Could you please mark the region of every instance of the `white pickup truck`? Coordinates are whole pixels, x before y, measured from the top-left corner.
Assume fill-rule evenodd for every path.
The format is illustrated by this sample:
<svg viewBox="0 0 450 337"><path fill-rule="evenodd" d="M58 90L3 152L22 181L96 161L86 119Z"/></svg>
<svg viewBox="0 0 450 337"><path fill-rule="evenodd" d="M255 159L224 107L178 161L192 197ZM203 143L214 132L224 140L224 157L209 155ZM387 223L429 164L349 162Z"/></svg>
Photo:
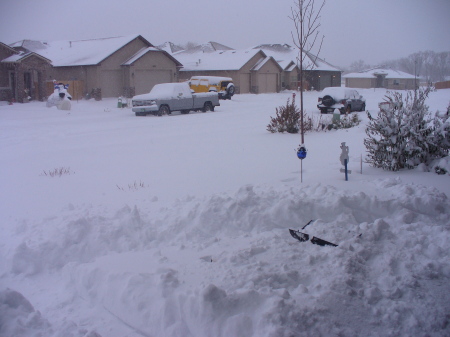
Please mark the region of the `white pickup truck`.
<svg viewBox="0 0 450 337"><path fill-rule="evenodd" d="M132 110L136 116L143 116L150 114L161 116L165 114L171 114L172 111L179 111L183 114L188 114L191 110L207 112L208 111L214 111L215 106L220 106L219 100L217 92L199 93L192 93L188 83L184 82L185 83L170 83L156 84L148 94L137 95L132 98Z"/></svg>

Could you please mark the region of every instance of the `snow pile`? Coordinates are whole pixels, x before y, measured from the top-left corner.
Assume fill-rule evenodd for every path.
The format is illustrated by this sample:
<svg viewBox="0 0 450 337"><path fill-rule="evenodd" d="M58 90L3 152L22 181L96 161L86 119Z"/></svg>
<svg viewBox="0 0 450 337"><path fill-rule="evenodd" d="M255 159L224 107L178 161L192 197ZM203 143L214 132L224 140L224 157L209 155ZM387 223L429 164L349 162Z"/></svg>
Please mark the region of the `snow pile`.
<svg viewBox="0 0 450 337"><path fill-rule="evenodd" d="M150 219L136 208L124 208L111 218L70 216L66 215L37 224L23 233L24 242L17 246L12 256L11 273L28 276L46 273L63 273L66 290L75 303L85 301L117 316L136 331L145 331L151 336L289 336L299 331L307 331L309 335L440 335L447 328L450 299L448 281L450 274L448 260L449 220L448 197L434 189L403 184L397 179L386 179L374 183L392 196L386 199L360 192L346 193L329 186L315 186L305 189L292 188L286 191L258 190L251 186L244 187L232 196L222 195L203 200L181 200L174 209L161 211L158 219ZM317 219L303 231L338 244L338 248L317 246L292 240L287 230L294 224L306 224L308 219ZM50 324L23 298L22 315L32 315L31 321L50 329ZM5 309L6 315L15 315L18 306L11 305Z"/></svg>
<svg viewBox="0 0 450 337"><path fill-rule="evenodd" d="M38 108L39 114L18 110L13 114L7 113L9 106L3 106L1 154L8 160L2 166L9 175L0 182L9 192L1 212L0 271L0 336L72 336L77 337L136 336L234 336L238 337L261 336L444 336L450 331L450 267L448 256L450 238L449 177L419 170L391 173L364 166L364 174L357 174L353 157L364 135L364 127L308 135L310 156L304 162L306 183L299 184L298 160L293 151L299 135L273 135L263 131L273 107L286 101L286 94L270 95L237 95L214 113L137 118L126 108L127 116L110 114L106 120L101 104L116 102L85 102L74 106L70 115ZM146 183L128 189L115 187L121 177L133 182L135 171L148 167L149 158L157 158L162 174L151 180L156 168L141 176ZM41 176L26 178L39 167L49 167L54 157L75 168L70 174L54 178ZM350 162L354 171L346 183L339 172L339 143L344 136L350 147ZM272 160L249 155L257 147L270 152L275 141L289 147L292 163L277 157L277 146ZM338 247L322 246L296 240L289 235L289 227L334 243ZM183 171L173 171L174 161L163 154L181 146L176 163L184 163ZM31 141L35 142L39 165L16 165L35 156L27 150ZM231 137L226 145L233 150L234 162L224 149L214 146L224 141L224 131ZM363 91L369 110L382 95ZM86 153L98 155L100 160L82 166ZM135 147L137 139L151 143L159 138L159 146ZM189 195L180 192L193 181L200 185ZM207 145L221 153L221 162L216 164ZM241 174L226 178L238 162ZM326 151L337 137L335 155ZM308 93L312 107L320 93ZM48 122L60 129L55 133L47 132ZM32 190L34 194L47 196L43 201L25 193ZM260 111L269 101L272 106L266 115ZM116 160L117 147L122 151L122 161ZM40 210L33 209L28 202L38 203ZM201 169L205 166L217 170L211 173ZM17 134L19 126L30 132ZM19 105L24 110L35 104ZM61 147L55 138L66 141ZM309 162L318 164L308 170ZM240 115L239 124L231 124ZM186 141L193 150L182 146ZM36 185L31 190L28 180ZM173 199L165 202L168 193Z"/></svg>

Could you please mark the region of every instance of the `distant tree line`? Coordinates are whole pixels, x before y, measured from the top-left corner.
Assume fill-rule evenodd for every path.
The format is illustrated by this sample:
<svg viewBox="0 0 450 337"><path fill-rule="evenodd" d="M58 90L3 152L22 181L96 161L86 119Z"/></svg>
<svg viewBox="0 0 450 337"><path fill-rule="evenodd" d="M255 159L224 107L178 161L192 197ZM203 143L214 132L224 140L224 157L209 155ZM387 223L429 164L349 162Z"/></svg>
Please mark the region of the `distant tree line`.
<svg viewBox="0 0 450 337"><path fill-rule="evenodd" d="M380 67L390 68L408 73L412 75L416 75L424 80L428 82L436 82L448 80L450 76L450 52L421 51L412 54L407 57L384 62ZM358 60L353 62L346 71L353 72L357 72L376 67L366 63L362 60Z"/></svg>

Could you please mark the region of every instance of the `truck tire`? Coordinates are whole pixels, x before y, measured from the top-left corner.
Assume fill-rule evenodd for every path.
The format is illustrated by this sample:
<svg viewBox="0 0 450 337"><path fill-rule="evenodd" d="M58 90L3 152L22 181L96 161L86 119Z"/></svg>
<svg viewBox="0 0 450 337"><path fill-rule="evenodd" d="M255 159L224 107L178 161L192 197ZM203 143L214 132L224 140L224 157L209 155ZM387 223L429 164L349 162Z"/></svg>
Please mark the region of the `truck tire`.
<svg viewBox="0 0 450 337"><path fill-rule="evenodd" d="M165 114L169 115L170 114L170 110L168 106L166 105L161 105L158 112L158 116L167 115Z"/></svg>
<svg viewBox="0 0 450 337"><path fill-rule="evenodd" d="M214 106L210 103L212 102L205 102L204 107L202 111L205 112L214 111Z"/></svg>
<svg viewBox="0 0 450 337"><path fill-rule="evenodd" d="M227 95L228 99L232 99L231 98L235 93L235 86L233 85L231 85L227 87Z"/></svg>
<svg viewBox="0 0 450 337"><path fill-rule="evenodd" d="M330 96L329 95L325 95L322 99L322 104L328 107L333 106L331 105L335 104L335 100Z"/></svg>

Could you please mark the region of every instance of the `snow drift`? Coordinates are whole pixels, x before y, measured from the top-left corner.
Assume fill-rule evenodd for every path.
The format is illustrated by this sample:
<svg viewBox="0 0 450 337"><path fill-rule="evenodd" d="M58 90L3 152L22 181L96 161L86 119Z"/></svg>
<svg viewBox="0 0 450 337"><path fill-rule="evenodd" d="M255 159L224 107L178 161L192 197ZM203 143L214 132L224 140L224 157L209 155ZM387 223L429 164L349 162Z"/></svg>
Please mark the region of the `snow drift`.
<svg viewBox="0 0 450 337"><path fill-rule="evenodd" d="M189 336L378 336L446 335L450 329L450 266L448 261L450 214L448 195L449 178L420 170L394 174L365 167L362 175L355 170L357 161L350 160L355 171L347 183L339 172L339 141L335 142L336 154L317 157L313 154L344 136L350 146L350 157L361 141L363 129L310 134L310 161L319 164L311 171L305 162L307 183L300 184L294 149L298 140L295 135L271 135L263 131L272 109L261 116L261 106L270 102L273 107L285 101L286 95L239 95L212 114L193 114L186 116L135 118L127 108L128 120L122 115L111 116L106 125L97 101L74 104L71 115L47 115L47 120L62 126L64 119L70 118L72 125L61 134L66 141L62 147L56 143L49 148L35 148L42 155L32 167L47 167L56 158L78 168L63 176L52 178L35 174L33 192L56 193L61 188L60 203L50 196L41 202L24 193L30 186L20 184L21 177L26 177L28 168L16 166L25 160L8 151L13 149L27 155L28 135L2 129L2 154L8 161L2 164L9 174L1 178L2 187L9 187L10 208L2 207L0 253L0 335L5 336ZM136 152L133 142L117 140L123 129L134 130L143 139L155 122L173 129L172 140L163 144L156 150L147 148L151 157L179 144L177 119L183 119L184 132L200 143L217 141L205 128L205 124L222 136L222 127L230 132L229 120L238 104L244 114L233 130L235 140L244 142L257 124L261 130L252 131L249 147L269 149L273 142L289 143L292 162L266 161L266 166L290 166L285 170L256 170L245 148L234 147L235 163L239 162L244 178L235 177L239 186L229 185L227 178L210 194L208 174L201 170L189 172L192 180L204 182L204 187L187 196L170 189L171 201L162 191L175 176L160 175L156 183L144 174L145 184L114 186L122 175L133 181L134 170L126 160L115 169L83 172L83 150L88 138L97 140L95 154L116 164L114 151L103 151L113 145ZM35 114L32 120L21 118L30 114L3 106L0 114L6 125L23 126L46 144L59 135L46 135L42 115ZM300 229L311 220L311 224L301 231L338 244L338 247L323 247L295 240L289 235L288 228ZM186 154L186 158L214 167L216 162L207 153ZM95 188L79 192L76 187L86 179ZM21 197L26 201L36 201L39 209L16 203ZM233 162L221 161L223 171L233 171ZM96 182L100 173L115 189ZM367 91L369 108L379 98ZM145 167L148 155L132 164ZM159 164L170 173L173 162ZM77 107L90 113L76 115ZM332 166L334 173L322 174ZM312 106L316 97L309 93ZM325 142L313 142L316 136ZM85 126L85 119L94 124Z"/></svg>

